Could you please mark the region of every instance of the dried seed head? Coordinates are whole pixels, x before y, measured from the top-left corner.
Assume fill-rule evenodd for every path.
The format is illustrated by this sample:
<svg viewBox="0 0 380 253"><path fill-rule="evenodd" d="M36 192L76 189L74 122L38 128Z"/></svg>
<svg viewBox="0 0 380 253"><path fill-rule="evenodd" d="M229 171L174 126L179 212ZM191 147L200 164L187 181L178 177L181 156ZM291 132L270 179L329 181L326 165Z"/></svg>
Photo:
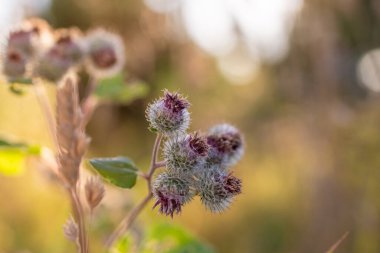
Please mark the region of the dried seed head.
<svg viewBox="0 0 380 253"><path fill-rule="evenodd" d="M86 181L85 188L85 193L87 202L91 210L92 210L99 205L105 194L105 189L103 184L99 177L92 177Z"/></svg>
<svg viewBox="0 0 380 253"><path fill-rule="evenodd" d="M5 55L5 58L3 62L3 72L5 76L7 76L8 80L12 82L23 77L26 74L27 70L28 61L27 57L21 50L13 49L8 49L8 50Z"/></svg>
<svg viewBox="0 0 380 253"><path fill-rule="evenodd" d="M192 135L188 134L178 136L168 139L164 147L164 155L167 168L169 172L175 174L179 174L194 173L199 169L203 167L207 154L208 148L209 148L205 138L196 133Z"/></svg>
<svg viewBox="0 0 380 253"><path fill-rule="evenodd" d="M80 164L88 143L88 139L84 133L83 124L83 118L79 103L77 84L74 78L70 77L65 78L63 82L59 87L57 93L57 130L58 154L57 158L59 166L59 171L65 181L69 186L74 187L79 177L79 170Z"/></svg>
<svg viewBox="0 0 380 253"><path fill-rule="evenodd" d="M154 182L153 188L153 192L156 202L153 208L160 205L160 212L166 215L173 217L174 213L180 214L182 206L188 202L193 198L194 194L190 186L190 182L187 180L177 175L171 175L165 171L157 177Z"/></svg>
<svg viewBox="0 0 380 253"><path fill-rule="evenodd" d="M178 93L171 93L165 90L164 96L149 105L146 111L146 116L151 128L159 132L169 136L172 135L185 132L189 126L190 120L190 116L187 108L190 106L189 102Z"/></svg>
<svg viewBox="0 0 380 253"><path fill-rule="evenodd" d="M98 29L91 32L87 35L86 44L87 51L88 55L87 67L89 72L99 78L111 77L121 71L124 66L125 62L125 51L123 42L120 36L116 34L106 31L102 29Z"/></svg>
<svg viewBox="0 0 380 253"><path fill-rule="evenodd" d="M220 124L222 125L217 125L210 129L207 138L207 142L210 146L210 148L207 161L210 167L214 164L218 164L226 168L235 165L241 158L244 152L243 144L243 140L241 135L239 131L234 127L228 124Z"/></svg>
<svg viewBox="0 0 380 253"><path fill-rule="evenodd" d="M69 218L63 226L64 235L65 235L68 240L72 241L77 242L79 233L78 227L72 216L69 217Z"/></svg>
<svg viewBox="0 0 380 253"><path fill-rule="evenodd" d="M241 193L241 180L235 177L231 174L227 174L217 168L214 168L203 173L199 178L199 181L197 185L197 189L201 199L202 204L209 210L213 212L221 212L228 208L232 202L235 196Z"/></svg>

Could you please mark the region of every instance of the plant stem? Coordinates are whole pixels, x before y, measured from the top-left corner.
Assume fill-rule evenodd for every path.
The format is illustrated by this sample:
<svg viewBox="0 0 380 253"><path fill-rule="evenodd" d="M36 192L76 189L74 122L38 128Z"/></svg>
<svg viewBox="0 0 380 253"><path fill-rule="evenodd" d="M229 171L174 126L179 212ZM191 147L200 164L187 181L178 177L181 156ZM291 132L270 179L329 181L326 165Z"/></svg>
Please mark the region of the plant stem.
<svg viewBox="0 0 380 253"><path fill-rule="evenodd" d="M150 168L148 172L144 178L145 178L147 182L148 192L147 196L136 206L132 209L128 216L123 219L123 220L107 240L105 245L107 249L111 248L115 241L121 236L128 230L144 208L145 208L149 201L152 199L153 195L151 187L151 183L152 177L156 169L166 165L162 162L157 162L160 145L162 138L162 134L157 134L157 135L153 149Z"/></svg>
<svg viewBox="0 0 380 253"><path fill-rule="evenodd" d="M142 210L143 210L152 197L152 193L149 192L147 196L136 206L132 209L128 216L123 219L123 220L118 226L108 239L105 245L107 249L111 248L111 247L118 238L128 230Z"/></svg>
<svg viewBox="0 0 380 253"><path fill-rule="evenodd" d="M57 139L55 122L54 115L45 90L42 84L38 81L36 81L33 85L36 97L38 101L42 111L45 117L46 123L47 121L49 131L51 135L52 140L55 147L56 148L58 148L58 144Z"/></svg>
<svg viewBox="0 0 380 253"><path fill-rule="evenodd" d="M90 76L88 85L82 102L81 107L84 117L83 122L84 126L87 125L91 118L95 110L98 103L97 99L94 95L95 90L97 86L97 80L93 77Z"/></svg>
<svg viewBox="0 0 380 253"><path fill-rule="evenodd" d="M87 253L89 252L88 247L88 240L86 230L84 214L83 208L80 200L76 190L71 188L70 190L70 194L72 203L72 207L75 219L78 225L79 233L79 237L80 253Z"/></svg>

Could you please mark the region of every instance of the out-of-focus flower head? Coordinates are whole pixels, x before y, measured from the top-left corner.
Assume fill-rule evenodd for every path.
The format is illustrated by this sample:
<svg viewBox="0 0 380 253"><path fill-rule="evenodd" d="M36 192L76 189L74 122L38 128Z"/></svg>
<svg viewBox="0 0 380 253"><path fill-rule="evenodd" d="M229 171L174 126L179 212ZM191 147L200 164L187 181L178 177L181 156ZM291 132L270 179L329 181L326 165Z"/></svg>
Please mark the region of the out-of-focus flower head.
<svg viewBox="0 0 380 253"><path fill-rule="evenodd" d="M241 158L244 152L243 138L237 128L228 124L222 124L214 126L210 129L207 138L207 142L210 147L207 162L209 166L218 164L223 167L227 168L236 164Z"/></svg>
<svg viewBox="0 0 380 253"><path fill-rule="evenodd" d="M39 60L36 67L35 72L36 75L50 81L55 82L59 81L69 70L69 69L76 68L81 60L84 53L83 50L81 32L77 29L73 28L71 29L64 29L56 31L56 40L53 46L44 53Z"/></svg>
<svg viewBox="0 0 380 253"><path fill-rule="evenodd" d="M149 105L146 111L146 115L147 119L150 124L150 128L158 132L168 136L184 133L189 126L190 122L190 115L188 111L189 103L184 97L177 93L171 93L165 90L164 96L155 101Z"/></svg>
<svg viewBox="0 0 380 253"><path fill-rule="evenodd" d="M120 72L124 66L125 62L125 53L124 44L120 36L114 33L99 28L88 33L86 40L86 45L88 57L86 66L89 72L98 78L102 78L111 77Z"/></svg>
<svg viewBox="0 0 380 253"><path fill-rule="evenodd" d="M56 41L54 47L53 45L53 50L57 51L61 56L70 60L75 64L79 62L82 58L84 54L83 38L80 30L76 28L71 28L69 29L60 29L55 32Z"/></svg>
<svg viewBox="0 0 380 253"><path fill-rule="evenodd" d="M41 47L46 44L50 40L51 42L51 30L47 22L41 19L36 18L32 18L24 21L17 27L12 30L11 31L8 38L6 48L9 49L16 49L21 51L28 57L32 57L36 55Z"/></svg>
<svg viewBox="0 0 380 253"><path fill-rule="evenodd" d="M7 76L8 80L12 82L22 78L26 74L27 70L28 59L26 55L21 50L13 49L8 49L3 60L3 72L5 76Z"/></svg>
<svg viewBox="0 0 380 253"><path fill-rule="evenodd" d="M9 81L13 82L23 78L27 75L31 74L29 70L36 57L47 43L51 37L51 30L49 26L45 21L35 18L24 20L20 25L19 25L10 31L9 35L2 53L2 71Z"/></svg>

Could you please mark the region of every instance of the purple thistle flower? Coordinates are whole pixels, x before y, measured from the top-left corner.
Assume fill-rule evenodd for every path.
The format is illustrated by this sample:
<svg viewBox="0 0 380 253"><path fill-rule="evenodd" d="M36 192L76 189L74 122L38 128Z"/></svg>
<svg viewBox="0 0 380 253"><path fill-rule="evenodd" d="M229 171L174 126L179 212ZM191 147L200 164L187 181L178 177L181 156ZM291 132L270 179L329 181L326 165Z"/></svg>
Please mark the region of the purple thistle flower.
<svg viewBox="0 0 380 253"><path fill-rule="evenodd" d="M165 143L164 150L164 155L168 171L175 174L189 173L193 173L200 169L204 166L208 152L209 147L207 143L205 138L200 136L196 133L192 135L191 134L178 136L170 139Z"/></svg>
<svg viewBox="0 0 380 253"><path fill-rule="evenodd" d="M233 196L237 195L241 193L241 180L238 178L232 175L232 173L228 174L228 175L223 177L224 180L223 181L224 188L228 193L233 195Z"/></svg>
<svg viewBox="0 0 380 253"><path fill-rule="evenodd" d="M209 146L207 143L205 138L198 135L198 133L193 134L195 135L190 135L189 140L189 146L193 151L201 156L206 156L208 152L209 148Z"/></svg>
<svg viewBox="0 0 380 253"><path fill-rule="evenodd" d="M177 175L171 175L165 172L157 177L154 182L153 187L153 193L156 199L156 201L153 207L160 206L159 210L162 214L169 215L173 217L174 213L178 214L182 211L182 206L191 200L194 194L190 187L190 183L185 179Z"/></svg>
<svg viewBox="0 0 380 253"><path fill-rule="evenodd" d="M171 93L165 90L163 97L155 101L149 105L146 111L147 120L148 120L150 124L150 128L160 133L162 133L168 136L172 136L176 134L181 134L185 132L189 125L190 121L190 115L188 111L189 103L187 100L180 95L176 93Z"/></svg>
<svg viewBox="0 0 380 253"><path fill-rule="evenodd" d="M174 213L178 214L181 212L182 208L182 204L180 200L177 196L172 194L159 191L156 191L156 197L157 199L153 207L153 210L156 206L160 205L160 207L159 211L163 214L167 216L169 215L173 218Z"/></svg>
<svg viewBox="0 0 380 253"><path fill-rule="evenodd" d="M166 90L164 93L165 98L164 99L164 104L167 109L172 111L174 113L179 113L183 110L189 107L190 104L189 103L186 99L182 98L180 94L176 93L171 93Z"/></svg>
<svg viewBox="0 0 380 253"><path fill-rule="evenodd" d="M228 208L233 201L235 196L241 193L241 180L235 177L231 174L226 174L226 172L220 171L218 167L214 167L200 175L198 184L197 185L198 190L201 200L202 204L209 210L213 212L221 212Z"/></svg>

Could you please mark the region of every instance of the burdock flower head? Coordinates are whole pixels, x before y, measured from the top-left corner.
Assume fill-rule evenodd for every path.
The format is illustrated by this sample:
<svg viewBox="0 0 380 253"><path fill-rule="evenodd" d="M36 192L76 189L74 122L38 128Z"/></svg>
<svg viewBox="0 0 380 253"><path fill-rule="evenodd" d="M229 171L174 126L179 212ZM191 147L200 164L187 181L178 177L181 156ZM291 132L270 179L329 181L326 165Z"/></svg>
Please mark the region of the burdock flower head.
<svg viewBox="0 0 380 253"><path fill-rule="evenodd" d="M191 200L194 194L193 190L191 189L189 181L183 178L178 175L171 175L165 171L157 177L154 182L153 189L153 193L156 200L153 208L159 205L160 207L160 212L168 216L169 214L172 218L175 213L180 214L182 206Z"/></svg>
<svg viewBox="0 0 380 253"><path fill-rule="evenodd" d="M221 212L228 208L232 202L235 196L241 193L241 180L232 175L231 173L227 174L226 172L219 170L219 168L211 168L210 170L206 171L199 177L199 181L197 185L197 189L201 199L202 204L209 210L213 212Z"/></svg>
<svg viewBox="0 0 380 253"><path fill-rule="evenodd" d="M24 21L20 26L11 31L8 38L7 45L6 45L8 49L15 49L19 50L23 53L29 58L35 55L40 47L43 45L45 45L51 36L50 26L43 20L34 18L30 19Z"/></svg>
<svg viewBox="0 0 380 253"><path fill-rule="evenodd" d="M54 46L53 47L61 56L68 59L74 63L72 64L75 64L79 62L82 58L84 54L83 38L80 30L75 28L70 28L72 29L61 29L56 31L56 41Z"/></svg>
<svg viewBox="0 0 380 253"><path fill-rule="evenodd" d="M197 133L193 134L181 135L171 138L165 144L164 151L164 155L167 168L169 172L177 174L183 174L191 172L195 172L203 167L208 151L209 147L204 137L199 135Z"/></svg>
<svg viewBox="0 0 380 253"><path fill-rule="evenodd" d="M83 48L81 40L81 35L79 30L75 29L64 29L56 31L56 40L54 45L46 52L42 56L39 60L36 67L35 71L37 75L47 80L54 82L58 81L68 72L70 68L75 68L82 58L83 54Z"/></svg>
<svg viewBox="0 0 380 253"><path fill-rule="evenodd" d="M10 81L14 81L20 79L25 75L27 71L28 59L26 55L21 51L16 49L8 49L3 60L3 72L7 77Z"/></svg>
<svg viewBox="0 0 380 253"><path fill-rule="evenodd" d="M190 115L188 111L189 103L184 97L177 93L171 93L165 90L164 96L154 102L148 106L146 113L147 119L150 124L150 128L158 132L169 136L174 134L183 133L186 131L189 126L190 120Z"/></svg>
<svg viewBox="0 0 380 253"><path fill-rule="evenodd" d="M102 29L98 29L89 33L87 37L86 44L88 57L87 64L88 71L94 75L100 78L111 77L121 71L124 66L125 62L125 51L123 42L120 36Z"/></svg>
<svg viewBox="0 0 380 253"><path fill-rule="evenodd" d="M2 71L9 81L13 82L23 78L30 73L31 64L34 60L34 57L38 54L40 50L46 43L51 32L49 26L45 21L38 19L28 19L16 28L11 31L6 42L2 59L3 66L2 67Z"/></svg>
<svg viewBox="0 0 380 253"><path fill-rule="evenodd" d="M244 151L243 144L243 139L238 129L228 124L222 124L214 126L210 129L207 138L207 142L210 146L210 148L207 160L208 165L211 166L215 164L218 164L225 168L235 165L239 161L242 156Z"/></svg>

